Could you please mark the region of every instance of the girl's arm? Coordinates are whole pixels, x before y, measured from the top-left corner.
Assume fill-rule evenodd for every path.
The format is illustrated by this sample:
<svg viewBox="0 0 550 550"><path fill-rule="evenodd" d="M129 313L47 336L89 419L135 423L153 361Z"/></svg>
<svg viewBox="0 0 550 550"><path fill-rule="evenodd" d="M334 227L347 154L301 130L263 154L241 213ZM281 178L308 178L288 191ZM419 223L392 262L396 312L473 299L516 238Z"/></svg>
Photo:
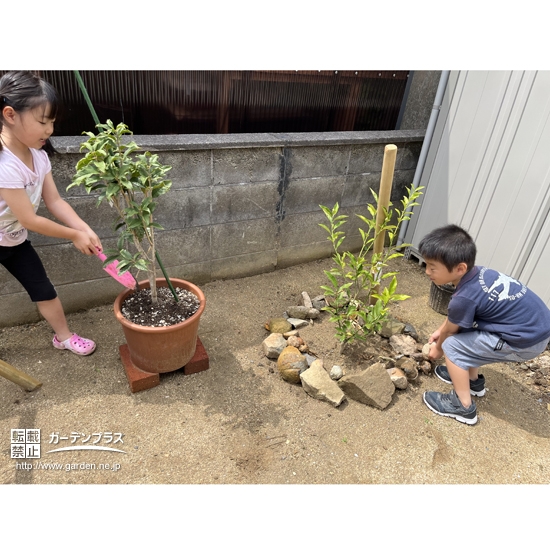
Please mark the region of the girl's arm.
<svg viewBox="0 0 550 550"><path fill-rule="evenodd" d="M92 245L92 253L96 253L96 249L102 250L102 246L99 238L93 230L83 221L69 204L60 196L50 171L45 178L42 193L42 197L49 212L57 219L70 228L84 232L89 238Z"/></svg>
<svg viewBox="0 0 550 550"><path fill-rule="evenodd" d="M88 256L96 253L96 247L102 248L98 237L93 232L74 212L71 207L67 204L73 215L64 216L63 207L57 209L65 220L71 221L79 227L71 226L67 227L42 216L36 214L28 196L24 189L16 189L2 188L0 192L3 198L20 223L28 230L48 236L71 240L77 249ZM46 194L50 201L55 194L59 195L56 188L53 194L49 185L55 186L50 174L45 178L44 187L48 187ZM51 183L47 186L46 181L51 178ZM57 213L51 213L57 217ZM77 220L81 221L80 225Z"/></svg>

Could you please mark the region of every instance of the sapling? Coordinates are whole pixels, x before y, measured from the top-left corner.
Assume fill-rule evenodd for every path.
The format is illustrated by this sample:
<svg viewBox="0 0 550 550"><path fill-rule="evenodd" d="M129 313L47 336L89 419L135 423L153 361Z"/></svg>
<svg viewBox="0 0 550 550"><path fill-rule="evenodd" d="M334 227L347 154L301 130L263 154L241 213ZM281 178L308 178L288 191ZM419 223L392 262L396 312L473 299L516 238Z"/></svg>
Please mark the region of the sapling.
<svg viewBox="0 0 550 550"><path fill-rule="evenodd" d="M378 201L378 195L371 189L375 204L367 204L368 216L357 215L366 227L359 229L362 241L360 249L356 254L348 250L341 252L346 235L341 229L347 221L348 215L339 214L339 206L337 202L332 209L319 205L328 219L328 225L320 224L329 234L327 239L331 242L334 252L332 257L336 265L332 269L324 271L330 284L322 286L328 305L323 309L331 313L330 320L336 324L336 336L343 343L366 339L366 337L379 331L388 315L390 302L406 300L409 296L397 293L397 271L386 271L389 261L404 255L399 251L410 245L396 243L400 226L405 220L409 220L412 214L411 209L415 205L423 187L407 188L407 194L401 201L402 209L393 208L391 201L387 208L383 208L383 221L377 226L376 220ZM377 236L383 232L386 236L386 246L381 253L374 253L372 249ZM386 279L391 279L387 285L382 288L381 282Z"/></svg>
<svg viewBox="0 0 550 550"><path fill-rule="evenodd" d="M117 248L104 250L107 257L105 264L118 260L119 273L123 273L133 268L147 272L153 305L157 303L156 275L156 262L158 258L155 240L155 229L163 228L153 220L153 213L157 204L156 200L170 189L172 183L165 176L171 167L160 163L157 155L149 152L139 153L139 145L123 137L132 133L123 122L116 126L109 120L104 124L97 124L98 134L87 132L88 140L81 144L80 150L88 153L76 164L76 173L67 189L82 185L88 193L97 193L97 205L105 201L115 210L117 215L114 227L118 233Z"/></svg>

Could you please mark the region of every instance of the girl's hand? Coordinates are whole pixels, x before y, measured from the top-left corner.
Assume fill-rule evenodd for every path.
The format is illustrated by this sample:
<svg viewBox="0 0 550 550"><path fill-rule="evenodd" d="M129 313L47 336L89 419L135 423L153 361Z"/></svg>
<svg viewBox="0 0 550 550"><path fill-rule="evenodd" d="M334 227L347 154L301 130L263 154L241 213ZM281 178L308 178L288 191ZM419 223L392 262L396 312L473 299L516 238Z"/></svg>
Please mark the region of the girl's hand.
<svg viewBox="0 0 550 550"><path fill-rule="evenodd" d="M89 237L95 248L93 253L95 254L97 252L102 252L103 248L100 240L96 233L90 228L88 227L89 228L85 230L85 232Z"/></svg>
<svg viewBox="0 0 550 550"><path fill-rule="evenodd" d="M75 230L76 233L74 238L72 238L72 242L77 249L84 254L89 255L95 255L98 249L101 249L101 244L98 237L94 232L95 239L90 236L86 231Z"/></svg>

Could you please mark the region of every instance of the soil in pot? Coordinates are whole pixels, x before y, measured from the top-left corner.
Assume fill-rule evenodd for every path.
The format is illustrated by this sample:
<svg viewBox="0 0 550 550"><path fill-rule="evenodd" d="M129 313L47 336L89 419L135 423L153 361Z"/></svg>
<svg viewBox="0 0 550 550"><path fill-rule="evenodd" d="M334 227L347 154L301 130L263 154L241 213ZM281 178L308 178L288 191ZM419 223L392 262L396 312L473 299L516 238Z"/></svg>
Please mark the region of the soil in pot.
<svg viewBox="0 0 550 550"><path fill-rule="evenodd" d="M152 304L151 299L151 294L149 288L139 290L130 294L125 300L122 305L121 310L122 315L129 321L138 325L154 327L170 326L181 322L192 316L198 309L200 305L199 299L191 292L182 288L174 288L180 301L176 302L172 293L168 287L157 287L158 304Z"/></svg>

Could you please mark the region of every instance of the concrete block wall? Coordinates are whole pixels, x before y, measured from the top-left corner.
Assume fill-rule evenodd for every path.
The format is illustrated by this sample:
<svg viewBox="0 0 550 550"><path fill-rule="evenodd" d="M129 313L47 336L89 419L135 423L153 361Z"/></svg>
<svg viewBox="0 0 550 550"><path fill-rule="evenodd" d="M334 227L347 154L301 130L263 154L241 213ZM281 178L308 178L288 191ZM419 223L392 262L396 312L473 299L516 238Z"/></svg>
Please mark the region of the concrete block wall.
<svg viewBox="0 0 550 550"><path fill-rule="evenodd" d="M332 133L135 136L135 140L143 149L158 152L161 162L172 166L169 176L173 183L171 190L159 200L155 218L165 229L157 233L158 250L170 276L183 278L199 284L218 279L244 277L330 256L332 251L325 232L319 225L327 220L318 205L332 206L338 201L342 213L349 214L347 248L356 248L359 241L357 213L366 213L365 205L373 200L369 189L378 190L385 144L394 143L398 148L392 195L392 201L399 201L405 190L412 182L424 135L424 129L390 132L336 132ZM40 255L64 305L65 311L70 312L112 302L123 288L103 272L99 259L82 255L70 243L31 233L30 239ZM105 203L96 208L96 197L87 195L82 188L66 191L81 155L79 151L80 137L62 137L52 140L59 153L52 158L52 171L59 191L80 215L97 232L106 248L115 246L116 238L112 229L113 213ZM0 327L40 320L37 309L17 282L3 268L0 272ZM40 214L50 216L41 205Z"/></svg>

